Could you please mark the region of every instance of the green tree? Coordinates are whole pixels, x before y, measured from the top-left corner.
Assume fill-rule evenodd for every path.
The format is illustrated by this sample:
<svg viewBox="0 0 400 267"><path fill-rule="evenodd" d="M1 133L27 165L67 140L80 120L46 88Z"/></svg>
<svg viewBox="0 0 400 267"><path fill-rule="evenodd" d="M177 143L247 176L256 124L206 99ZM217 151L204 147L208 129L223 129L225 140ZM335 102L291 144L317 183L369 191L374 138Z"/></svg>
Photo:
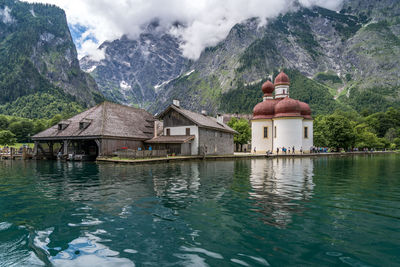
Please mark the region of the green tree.
<svg viewBox="0 0 400 267"><path fill-rule="evenodd" d="M386 133L384 137L390 142L393 142L395 138L399 137L398 136L398 130L397 130L394 128L390 128Z"/></svg>
<svg viewBox="0 0 400 267"><path fill-rule="evenodd" d="M314 132L313 134L314 146L320 147L324 147L328 146L328 143L325 137L325 127L326 125L324 120L324 116L317 116L314 121Z"/></svg>
<svg viewBox="0 0 400 267"><path fill-rule="evenodd" d="M398 137L394 139L394 143L398 149L399 147L400 149L400 137Z"/></svg>
<svg viewBox="0 0 400 267"><path fill-rule="evenodd" d="M367 131L363 131L357 134L356 135L356 142L355 146L359 148L383 148L385 147L385 143L373 133Z"/></svg>
<svg viewBox="0 0 400 267"><path fill-rule="evenodd" d="M376 135L372 129L365 123L360 123L354 128L356 137L355 138L355 147L362 149L365 148L376 148L381 147L384 145L381 141Z"/></svg>
<svg viewBox="0 0 400 267"><path fill-rule="evenodd" d="M353 147L355 143L355 135L351 121L347 118L341 115L334 114L325 117L321 120L321 124L318 129L322 134L326 140L327 146L338 149L343 148L347 149Z"/></svg>
<svg viewBox="0 0 400 267"><path fill-rule="evenodd" d="M49 122L49 126L51 126L55 125L62 120L62 116L59 114L58 114L53 117L52 118Z"/></svg>
<svg viewBox="0 0 400 267"><path fill-rule="evenodd" d="M228 124L231 128L238 132L238 133L234 135L234 142L235 144L239 144L241 145L246 144L250 141L251 137L251 129L248 121L244 118L238 119L234 117L232 117Z"/></svg>
<svg viewBox="0 0 400 267"><path fill-rule="evenodd" d="M44 131L46 128L46 122L42 120L37 120L36 122L35 120L34 127L34 134Z"/></svg>
<svg viewBox="0 0 400 267"><path fill-rule="evenodd" d="M0 130L4 130L8 128L9 124L9 122L7 118L8 117L6 117L2 115L0 115Z"/></svg>
<svg viewBox="0 0 400 267"><path fill-rule="evenodd" d="M367 117L365 120L368 125L376 133L378 137L383 137L388 130L392 127L393 121L394 120L389 119L385 112L377 112Z"/></svg>
<svg viewBox="0 0 400 267"><path fill-rule="evenodd" d="M0 133L0 145L14 145L16 142L15 134L8 130L1 130Z"/></svg>
<svg viewBox="0 0 400 267"><path fill-rule="evenodd" d="M32 136L34 131L34 126L33 122L25 120L22 121L10 123L9 130L15 134L18 142L26 142L30 141L28 136Z"/></svg>

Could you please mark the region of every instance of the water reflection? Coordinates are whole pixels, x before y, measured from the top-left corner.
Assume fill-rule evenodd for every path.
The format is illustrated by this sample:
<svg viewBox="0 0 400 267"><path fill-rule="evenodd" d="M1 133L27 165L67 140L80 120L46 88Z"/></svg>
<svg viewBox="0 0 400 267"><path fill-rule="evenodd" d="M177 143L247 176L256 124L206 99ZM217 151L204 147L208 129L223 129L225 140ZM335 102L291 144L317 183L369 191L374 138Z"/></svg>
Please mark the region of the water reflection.
<svg viewBox="0 0 400 267"><path fill-rule="evenodd" d="M309 158L277 158L269 160L251 160L251 174L249 178L252 189L249 193L252 199L256 200L256 207L255 211L263 213L265 216L261 218L268 224L283 227L290 223L293 212L301 212L302 208L299 204L299 200L307 201L312 197L314 185L313 180L313 160Z"/></svg>
<svg viewBox="0 0 400 267"><path fill-rule="evenodd" d="M85 265L106 266L115 265L206 266L229 265L238 264L256 266L312 265L317 262L321 265L338 265L365 258L369 251L368 239L364 238L366 232L374 242L380 242L382 236L395 236L399 214L399 160L386 157L378 159L359 158L273 159L222 161L198 161L163 164L134 165L103 164L71 162L0 162L0 265L4 262L8 265ZM383 250L397 242L388 240L385 246L370 255L388 256ZM369 256L373 263L379 262L378 256Z"/></svg>

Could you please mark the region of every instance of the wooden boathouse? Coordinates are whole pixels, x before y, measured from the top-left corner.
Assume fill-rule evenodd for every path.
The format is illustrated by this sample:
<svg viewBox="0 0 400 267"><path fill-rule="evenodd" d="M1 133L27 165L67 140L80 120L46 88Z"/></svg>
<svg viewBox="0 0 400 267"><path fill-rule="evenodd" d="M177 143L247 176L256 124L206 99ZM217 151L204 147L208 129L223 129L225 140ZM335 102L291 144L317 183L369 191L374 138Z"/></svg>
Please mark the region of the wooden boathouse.
<svg viewBox="0 0 400 267"><path fill-rule="evenodd" d="M32 138L35 143L34 154L37 158L54 158L58 156L65 157L72 155L78 159L94 159L98 156L111 156L113 152L121 148L128 149L144 149L145 145L143 141L151 139L154 135L154 119L153 115L142 109L125 106L109 102L104 102L67 120L64 120L40 133L36 134Z"/></svg>

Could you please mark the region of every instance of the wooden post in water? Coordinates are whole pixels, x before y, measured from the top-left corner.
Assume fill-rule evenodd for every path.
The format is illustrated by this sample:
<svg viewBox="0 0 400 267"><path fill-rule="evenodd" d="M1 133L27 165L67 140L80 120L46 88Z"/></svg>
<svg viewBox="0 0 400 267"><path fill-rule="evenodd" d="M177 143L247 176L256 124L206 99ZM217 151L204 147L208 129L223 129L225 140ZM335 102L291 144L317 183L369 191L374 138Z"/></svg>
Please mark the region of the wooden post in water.
<svg viewBox="0 0 400 267"><path fill-rule="evenodd" d="M69 142L68 140L64 140L63 143L63 157L67 158L68 156L68 150Z"/></svg>
<svg viewBox="0 0 400 267"><path fill-rule="evenodd" d="M10 158L11 160L14 159L14 148L12 147L10 147Z"/></svg>
<svg viewBox="0 0 400 267"><path fill-rule="evenodd" d="M38 155L38 146L39 142L35 141L34 143L34 147L33 154L34 159L37 159Z"/></svg>
<svg viewBox="0 0 400 267"><path fill-rule="evenodd" d="M25 160L27 159L27 148L25 147L23 147L22 155L22 159Z"/></svg>
<svg viewBox="0 0 400 267"><path fill-rule="evenodd" d="M53 159L54 158L53 143L51 140L48 144L49 148L49 150L50 158L48 159Z"/></svg>

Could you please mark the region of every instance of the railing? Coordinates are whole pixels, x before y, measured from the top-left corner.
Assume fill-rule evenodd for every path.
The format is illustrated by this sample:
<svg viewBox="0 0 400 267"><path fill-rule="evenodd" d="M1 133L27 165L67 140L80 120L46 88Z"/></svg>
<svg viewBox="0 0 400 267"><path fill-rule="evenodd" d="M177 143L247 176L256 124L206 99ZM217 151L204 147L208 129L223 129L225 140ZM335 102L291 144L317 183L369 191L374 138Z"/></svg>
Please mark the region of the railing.
<svg viewBox="0 0 400 267"><path fill-rule="evenodd" d="M33 150L29 148L18 149L12 148L2 148L4 149L0 149L0 159L14 159L18 158L27 159L31 159L33 156Z"/></svg>
<svg viewBox="0 0 400 267"><path fill-rule="evenodd" d="M167 155L167 150L144 150L138 151L140 150L122 149L120 149L112 153L116 156L122 158L147 158L162 157L166 157Z"/></svg>

